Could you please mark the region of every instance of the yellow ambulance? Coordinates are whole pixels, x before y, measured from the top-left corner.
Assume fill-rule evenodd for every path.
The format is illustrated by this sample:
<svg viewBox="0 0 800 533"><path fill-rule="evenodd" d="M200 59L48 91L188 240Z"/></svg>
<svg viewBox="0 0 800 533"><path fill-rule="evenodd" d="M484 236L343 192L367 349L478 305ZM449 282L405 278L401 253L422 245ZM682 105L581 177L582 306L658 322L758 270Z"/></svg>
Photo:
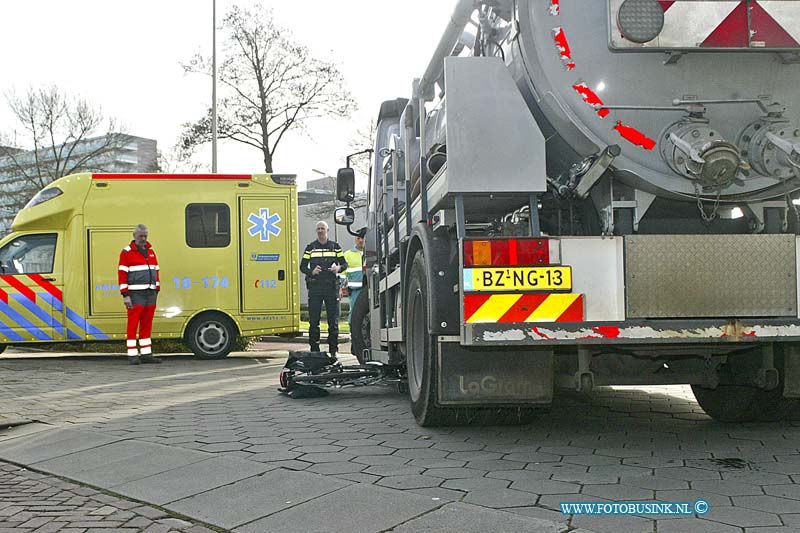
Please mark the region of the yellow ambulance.
<svg viewBox="0 0 800 533"><path fill-rule="evenodd" d="M14 219L11 234L0 240L0 351L16 343L125 340L126 314L117 279L119 252L132 241L132 230L141 222L149 227L150 240L159 259L161 286L153 329L153 338L182 338L199 358L220 358L229 354L236 337L297 332L299 328L297 197L294 175L77 174L61 178L40 191Z"/></svg>

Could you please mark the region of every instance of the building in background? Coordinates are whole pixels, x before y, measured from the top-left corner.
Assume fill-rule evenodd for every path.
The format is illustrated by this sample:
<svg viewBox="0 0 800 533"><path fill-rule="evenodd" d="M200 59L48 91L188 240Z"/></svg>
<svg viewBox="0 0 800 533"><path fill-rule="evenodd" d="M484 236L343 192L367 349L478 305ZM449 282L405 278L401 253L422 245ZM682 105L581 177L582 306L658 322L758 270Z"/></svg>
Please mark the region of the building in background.
<svg viewBox="0 0 800 533"><path fill-rule="evenodd" d="M83 172L110 172L129 173L154 172L158 170L157 155L157 141L150 139L118 133L120 142L109 143L105 136L83 140L74 145L68 144L59 146L52 150L41 150L37 153L16 148L0 147L0 236L7 234L17 213L42 186L25 177L25 175L36 175L36 167L48 170L45 175L59 175L49 170L55 168L57 161L60 168L70 168L85 159L81 166ZM53 180L45 178L45 185ZM70 153L69 158L65 160L64 154Z"/></svg>

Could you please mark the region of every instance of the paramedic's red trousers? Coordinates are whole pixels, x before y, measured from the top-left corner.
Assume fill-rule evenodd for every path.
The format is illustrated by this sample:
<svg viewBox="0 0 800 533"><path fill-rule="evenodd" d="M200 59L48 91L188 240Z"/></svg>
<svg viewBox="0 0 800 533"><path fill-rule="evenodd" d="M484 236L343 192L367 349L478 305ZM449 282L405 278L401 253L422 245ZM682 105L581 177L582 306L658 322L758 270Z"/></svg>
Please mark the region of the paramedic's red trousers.
<svg viewBox="0 0 800 533"><path fill-rule="evenodd" d="M153 321L156 308L155 302L156 296L155 290L151 294L143 295L131 293L133 307L127 310L128 321L127 322L127 350L128 356L147 355L152 355L152 344L151 337ZM137 331L138 329L139 346L137 350Z"/></svg>

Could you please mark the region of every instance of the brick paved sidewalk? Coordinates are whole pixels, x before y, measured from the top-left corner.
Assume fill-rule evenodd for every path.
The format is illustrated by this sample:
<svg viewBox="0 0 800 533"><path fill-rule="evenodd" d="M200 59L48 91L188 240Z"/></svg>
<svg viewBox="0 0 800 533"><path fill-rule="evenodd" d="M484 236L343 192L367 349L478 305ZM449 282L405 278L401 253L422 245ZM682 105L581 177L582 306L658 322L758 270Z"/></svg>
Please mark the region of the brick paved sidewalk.
<svg viewBox="0 0 800 533"><path fill-rule="evenodd" d="M94 489L27 470L12 464L0 462L0 533L100 533L121 532L166 533L171 532L194 533L212 533L212 530L185 520L173 517L156 508L105 494Z"/></svg>

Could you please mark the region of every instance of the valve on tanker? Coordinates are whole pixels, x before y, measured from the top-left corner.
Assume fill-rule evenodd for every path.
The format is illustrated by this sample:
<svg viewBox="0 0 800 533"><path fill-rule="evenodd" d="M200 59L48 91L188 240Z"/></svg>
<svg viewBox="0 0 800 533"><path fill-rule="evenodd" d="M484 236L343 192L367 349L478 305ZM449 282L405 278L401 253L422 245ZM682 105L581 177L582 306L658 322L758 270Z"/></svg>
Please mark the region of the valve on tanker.
<svg viewBox="0 0 800 533"><path fill-rule="evenodd" d="M788 121L782 120L778 121L766 119L762 119L747 126L740 135L739 144L743 156L747 158L753 170L760 175L783 179L800 174L800 130L789 126Z"/></svg>
<svg viewBox="0 0 800 533"><path fill-rule="evenodd" d="M736 145L722 138L720 134L703 121L683 121L674 124L666 129L661 146L661 154L665 161L673 171L705 188L721 190L729 186L736 178L737 172L743 164L739 150Z"/></svg>

